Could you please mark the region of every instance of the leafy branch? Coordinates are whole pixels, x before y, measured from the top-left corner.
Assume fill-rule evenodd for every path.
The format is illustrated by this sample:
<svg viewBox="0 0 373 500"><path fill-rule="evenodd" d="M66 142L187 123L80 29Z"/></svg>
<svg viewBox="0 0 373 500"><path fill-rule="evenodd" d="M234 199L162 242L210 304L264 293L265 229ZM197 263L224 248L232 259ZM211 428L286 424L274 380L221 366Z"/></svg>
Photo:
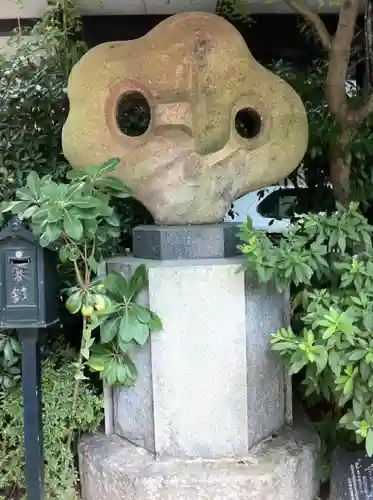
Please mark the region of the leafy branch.
<svg viewBox="0 0 373 500"><path fill-rule="evenodd" d="M66 308L73 314L81 313L82 319L82 329L81 344L78 359L74 364L76 382L71 403L70 428L73 430L78 396L80 388L80 382L86 378L85 371L87 367L100 373L100 378L110 385L132 386L136 382L137 372L129 351L145 344L151 331L162 330L162 323L156 314L136 302L141 291L147 285L147 269L143 266L139 266L129 281L119 274L109 274L105 277L98 276L98 263L103 256L103 249L109 239L118 239L120 235L120 221L111 204L113 198L129 198L131 192L117 179L110 176L117 167L119 160L114 159L99 167L93 167L83 171L75 170L68 173L68 183L57 183L48 175L41 178L34 172L30 172L24 186L17 190L15 199L0 205L1 214L12 213L27 223L38 238L41 246L54 248L58 252L62 263L72 265L76 284L67 290ZM70 431L67 441L67 448L71 447L73 435ZM95 338L95 331L101 327L101 335L98 343Z"/></svg>
<svg viewBox="0 0 373 500"><path fill-rule="evenodd" d="M340 428L352 433L357 443L365 442L367 453L373 456L373 342L371 333L373 329L373 255L372 244L373 228L359 212L357 204L352 203L347 210L340 206L335 214L315 215L305 215L276 246L263 232L253 230L250 221L241 228L241 249L246 258L244 269L256 274L260 282L274 281L280 291L292 285L296 292L292 300L293 316L293 328L279 330L272 336L271 343L273 350L278 351L288 365L290 374L303 373L304 397L311 401L328 401Z"/></svg>

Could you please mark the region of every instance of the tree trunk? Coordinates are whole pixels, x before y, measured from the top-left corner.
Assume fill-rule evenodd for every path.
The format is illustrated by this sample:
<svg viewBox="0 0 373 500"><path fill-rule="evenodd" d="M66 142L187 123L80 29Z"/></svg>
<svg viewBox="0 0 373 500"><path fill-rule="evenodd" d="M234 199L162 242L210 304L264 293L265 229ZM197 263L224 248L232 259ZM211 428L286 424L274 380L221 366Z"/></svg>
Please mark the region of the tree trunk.
<svg viewBox="0 0 373 500"><path fill-rule="evenodd" d="M347 148L351 139L351 130L345 126L341 126L339 135L336 137L334 142L330 145L329 152L329 157L330 179L333 186L333 189L336 201L343 205L345 207L347 207L350 200L351 188L350 182L351 164L351 156L346 151Z"/></svg>

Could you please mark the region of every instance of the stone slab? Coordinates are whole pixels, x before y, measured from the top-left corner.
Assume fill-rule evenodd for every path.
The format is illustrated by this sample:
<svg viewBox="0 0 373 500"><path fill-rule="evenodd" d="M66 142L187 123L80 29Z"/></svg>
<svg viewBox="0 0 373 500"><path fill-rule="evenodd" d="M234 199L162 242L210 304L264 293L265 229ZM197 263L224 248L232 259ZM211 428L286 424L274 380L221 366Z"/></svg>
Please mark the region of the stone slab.
<svg viewBox="0 0 373 500"><path fill-rule="evenodd" d="M240 255L240 251L236 248L240 241L237 236L238 230L238 224L234 223L226 222L227 223L203 225L173 226L139 226L134 229L133 234L133 253L134 257L147 259L167 260L210 258L226 258Z"/></svg>
<svg viewBox="0 0 373 500"><path fill-rule="evenodd" d="M108 271L116 270L129 276L140 263L148 267L149 289L140 300L162 317L164 327L163 332L152 335L148 346L134 351L133 357L139 372L137 384L129 390L113 389L114 427L116 433L132 442L158 454L168 456L215 458L225 456L245 456L253 445L270 435L291 420L290 384L280 359L269 349L269 335L289 322L289 294L278 294L272 285L260 286L243 273L237 272L242 263L242 258L228 259L203 259L191 261L159 261L128 258L117 258L107 262Z"/></svg>
<svg viewBox="0 0 373 500"><path fill-rule="evenodd" d="M332 470L331 479L331 489L330 500L373 500L373 458L369 458L364 452L349 452L340 450L335 453Z"/></svg>
<svg viewBox="0 0 373 500"><path fill-rule="evenodd" d="M79 451L82 500L314 500L318 490L317 460L319 445L318 438L314 430L306 424L292 429L284 428L279 435L259 445L249 454L241 459L199 460L155 460L152 454L116 436L106 437L102 435L84 436L80 442Z"/></svg>

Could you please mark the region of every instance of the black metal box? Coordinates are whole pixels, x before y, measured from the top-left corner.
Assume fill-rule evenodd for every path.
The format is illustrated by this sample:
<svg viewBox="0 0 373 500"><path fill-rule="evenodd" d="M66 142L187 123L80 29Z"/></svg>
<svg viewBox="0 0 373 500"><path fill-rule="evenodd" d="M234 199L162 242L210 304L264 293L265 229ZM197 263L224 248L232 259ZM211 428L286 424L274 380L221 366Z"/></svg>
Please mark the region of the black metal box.
<svg viewBox="0 0 373 500"><path fill-rule="evenodd" d="M13 219L0 233L0 327L12 329L29 328L44 328L58 321L58 286L57 263L57 253L47 248L42 248L38 243L34 235L24 227L18 219Z"/></svg>

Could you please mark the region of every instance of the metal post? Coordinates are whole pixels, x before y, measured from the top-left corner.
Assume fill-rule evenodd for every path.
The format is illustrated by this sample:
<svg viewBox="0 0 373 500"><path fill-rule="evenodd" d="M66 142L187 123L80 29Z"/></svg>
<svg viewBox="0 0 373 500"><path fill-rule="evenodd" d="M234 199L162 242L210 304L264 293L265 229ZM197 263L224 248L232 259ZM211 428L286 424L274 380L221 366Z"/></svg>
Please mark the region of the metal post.
<svg viewBox="0 0 373 500"><path fill-rule="evenodd" d="M25 473L27 489L27 500L44 500L44 463L43 440L42 413L41 370L40 347L38 329L30 329L19 330L18 333L22 347L22 381L24 424L25 458Z"/></svg>

